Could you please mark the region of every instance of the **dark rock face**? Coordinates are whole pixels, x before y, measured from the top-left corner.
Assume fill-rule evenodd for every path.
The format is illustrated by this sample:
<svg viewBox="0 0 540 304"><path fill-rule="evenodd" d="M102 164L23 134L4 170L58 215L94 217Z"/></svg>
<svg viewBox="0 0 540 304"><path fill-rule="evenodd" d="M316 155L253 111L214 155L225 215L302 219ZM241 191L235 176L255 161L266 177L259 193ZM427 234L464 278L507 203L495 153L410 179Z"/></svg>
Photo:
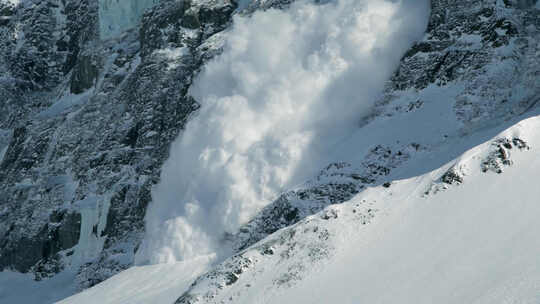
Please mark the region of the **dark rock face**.
<svg viewBox="0 0 540 304"><path fill-rule="evenodd" d="M385 97L379 103L378 115L395 116L394 109L387 106L397 100L408 90L420 91L428 87L437 88L449 88L455 84L452 97L455 101L454 111L459 120L469 127L485 124L496 119L509 119L529 110L538 103L539 89L540 84L537 74L540 69L536 54L538 50L537 42L539 25L538 10L530 5L520 1L508 1L504 4L496 1L474 1L470 0L456 1L431 1L432 12L428 27L427 35L407 52L403 58L399 68L387 86ZM406 112L410 105L393 104L393 107L403 109L398 112ZM522 88L523 96L517 97L512 92L517 88Z"/></svg>
<svg viewBox="0 0 540 304"><path fill-rule="evenodd" d="M491 144L492 148L491 152L481 164L481 168L483 173L490 171L499 174L503 173L504 166L510 166L514 163L511 159L511 151L514 147L518 150L529 150L530 148L525 141L516 137L511 139L505 138L499 139L495 141Z"/></svg>
<svg viewBox="0 0 540 304"><path fill-rule="evenodd" d="M515 6L522 9L530 8L536 4L538 0L519 0L509 1L507 0L506 3L510 6Z"/></svg>
<svg viewBox="0 0 540 304"><path fill-rule="evenodd" d="M460 171L455 168L452 168L446 172L441 178L442 182L450 185L455 184L459 184L463 183L464 179Z"/></svg>
<svg viewBox="0 0 540 304"><path fill-rule="evenodd" d="M94 58L90 55L80 55L77 64L73 70L71 80L70 87L71 93L76 94L82 93L88 89L92 88L96 83L98 77L99 69L99 63L97 62L100 58Z"/></svg>
<svg viewBox="0 0 540 304"><path fill-rule="evenodd" d="M150 189L158 181L161 165L168 155L169 146L198 105L187 93L191 80L206 60L219 53L219 49L211 46L200 49L205 40L227 27L236 5L228 0L192 3L188 1L164 1L143 17L139 32L131 31L112 41L99 41L98 33L97 1L80 0L58 1L35 0L35 5L0 7L4 21L0 33L0 70L6 72L0 82L0 131L11 138L4 156L0 163L0 268L34 273L37 279L46 278L63 269L79 242L91 240L103 242L103 248L89 254L95 258L81 265L78 278L81 288L89 287L130 266L144 229L145 208L151 200ZM185 48L185 52L174 58L165 54L164 50ZM92 227L88 235L81 235L82 226ZM16 27L18 20L24 20L22 30Z"/></svg>
<svg viewBox="0 0 540 304"><path fill-rule="evenodd" d="M3 251L0 257L0 264L1 268L10 267L18 271L25 272L36 264L45 262L50 259L54 259L56 254L63 250L71 248L77 244L80 236L81 215L76 213L68 213L64 211L59 213L55 212L51 214L49 221L36 236L29 238L23 236L17 243L9 242L2 244ZM7 232L4 241L18 227L12 225Z"/></svg>

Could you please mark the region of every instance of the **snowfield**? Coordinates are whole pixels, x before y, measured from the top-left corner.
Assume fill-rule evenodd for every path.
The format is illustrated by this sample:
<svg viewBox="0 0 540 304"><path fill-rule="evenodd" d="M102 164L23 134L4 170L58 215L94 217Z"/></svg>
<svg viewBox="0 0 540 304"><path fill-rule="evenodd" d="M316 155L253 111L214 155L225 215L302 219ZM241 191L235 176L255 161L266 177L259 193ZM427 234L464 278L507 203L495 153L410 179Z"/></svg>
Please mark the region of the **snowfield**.
<svg viewBox="0 0 540 304"><path fill-rule="evenodd" d="M195 303L398 303L538 303L540 299L540 241L538 234L540 223L537 219L540 209L540 191L537 180L537 173L540 169L540 159L537 148L540 144L540 117L536 116L522 121L438 169L423 175L393 182L390 187L380 186L368 189L344 204L332 206L296 225L297 230L314 226L330 232L329 245L333 252L328 259L311 264L299 258L292 262L278 263L271 259L262 260L255 268L247 269L232 286L223 283L223 289L211 300ZM151 299L152 303L171 303L185 291L197 274L207 267L202 260L191 260L181 264L148 266L133 268L82 293L69 298L59 303L146 303ZM273 278L276 274L294 274L291 265L304 263L305 268L297 279L278 285ZM366 203L377 215L370 224L359 223L356 210ZM498 158L501 145L505 147L506 165ZM491 160L500 165L503 172L498 175L494 166L486 166ZM282 229L269 238L286 234L288 229ZM306 234L306 240L298 240L298 244L312 242Z"/></svg>
<svg viewBox="0 0 540 304"><path fill-rule="evenodd" d="M540 156L535 148L540 144L540 137L537 132L540 126L540 119L536 117L524 121L506 131L496 138L526 138L533 150L518 152L515 147L511 153L514 165L507 168L501 176L492 172L483 173L479 168L491 146L491 142L472 149L453 162L452 166L466 168L463 184L449 186L446 190L425 196L425 192L431 185L433 181L444 173L444 169L434 171L423 176L397 182L388 189L373 188L337 209L342 213L350 212L350 206L363 200L380 202L376 206L388 214L359 232L353 226L342 226L343 236L339 241L337 253L330 263L289 290L271 299L260 301L267 303L409 303L540 303L540 239L538 235L540 224L537 218L540 211L540 191L537 174L540 169Z"/></svg>
<svg viewBox="0 0 540 304"><path fill-rule="evenodd" d="M187 289L194 279L208 268L209 262L214 258L210 256L195 259L185 262L179 262L172 264L163 264L144 266L137 266L129 269L93 288L87 290L77 295L56 303L68 303L89 304L98 303L102 304L123 303L137 304L152 303L173 303L181 292Z"/></svg>
<svg viewBox="0 0 540 304"><path fill-rule="evenodd" d="M75 275L69 272L65 272L52 279L41 282L34 281L34 276L30 274L24 274L8 271L2 271L0 274L0 303L53 303L76 292L73 282Z"/></svg>

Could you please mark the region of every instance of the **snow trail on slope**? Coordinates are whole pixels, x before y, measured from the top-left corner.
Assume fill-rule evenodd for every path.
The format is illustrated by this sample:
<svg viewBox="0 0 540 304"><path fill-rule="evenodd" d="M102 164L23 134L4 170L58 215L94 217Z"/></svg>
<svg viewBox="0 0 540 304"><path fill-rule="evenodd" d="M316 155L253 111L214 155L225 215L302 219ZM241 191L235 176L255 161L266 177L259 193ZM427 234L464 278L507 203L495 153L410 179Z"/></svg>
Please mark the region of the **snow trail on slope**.
<svg viewBox="0 0 540 304"><path fill-rule="evenodd" d="M354 130L360 118L370 111L372 103L397 65L403 53L425 30L429 9L428 1L356 0L326 1L322 4L299 0L286 11L271 10L255 13L251 18L236 16L223 54L208 64L193 84L190 92L202 105L201 110L188 124L185 131L173 144L169 159L164 166L160 184L153 190L153 202L149 207L146 220L147 234L137 256L138 264L171 262L214 253L221 257L228 253L223 238L227 233L232 233L284 190L306 179L330 161L327 156L336 142Z"/></svg>

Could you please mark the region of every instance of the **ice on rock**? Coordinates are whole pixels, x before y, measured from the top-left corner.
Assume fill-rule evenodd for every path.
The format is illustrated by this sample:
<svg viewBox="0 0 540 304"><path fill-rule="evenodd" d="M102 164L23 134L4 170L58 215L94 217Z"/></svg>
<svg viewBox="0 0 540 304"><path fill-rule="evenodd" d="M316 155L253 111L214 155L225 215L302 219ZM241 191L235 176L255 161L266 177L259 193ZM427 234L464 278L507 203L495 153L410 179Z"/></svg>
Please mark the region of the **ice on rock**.
<svg viewBox="0 0 540 304"><path fill-rule="evenodd" d="M114 37L118 35L124 31L137 26L145 10L157 4L161 0L99 0L99 16L100 36L102 39L106 39Z"/></svg>

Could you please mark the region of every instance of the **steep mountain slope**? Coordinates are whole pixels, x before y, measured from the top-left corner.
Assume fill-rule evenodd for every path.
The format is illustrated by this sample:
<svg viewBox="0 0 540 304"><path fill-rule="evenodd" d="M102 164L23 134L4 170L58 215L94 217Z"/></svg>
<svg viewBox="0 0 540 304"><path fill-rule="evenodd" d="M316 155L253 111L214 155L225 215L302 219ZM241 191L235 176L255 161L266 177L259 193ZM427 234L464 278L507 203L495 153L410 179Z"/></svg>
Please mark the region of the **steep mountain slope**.
<svg viewBox="0 0 540 304"><path fill-rule="evenodd" d="M196 102L186 94L193 74L220 46L209 44L199 48L206 39L225 28L235 5L226 0L218 3L200 1L196 3L165 1L144 17L138 31L129 31L109 40L100 40L98 28L104 21L99 19L97 1L32 1L22 1L16 6L2 2L1 55L2 82L0 88L3 108L0 118L2 160L0 166L0 268L34 273L37 280L52 276L64 269L77 273L80 288L88 287L131 265L144 227L143 220L152 185L158 181L161 164L166 158L169 144L176 136L190 113L197 108ZM192 22L188 24L184 15L188 10Z"/></svg>
<svg viewBox="0 0 540 304"><path fill-rule="evenodd" d="M310 299L313 289L328 302L363 299L388 303L405 294L409 300L486 303L506 296L507 301L538 302L538 265L534 258L540 251L533 231L539 231L533 219L538 192L534 186L538 164L538 107L540 103L540 7L536 1L431 0L431 18L424 38L409 50L369 116L363 118L357 131L337 141L330 158L334 160L312 179L285 192L238 231L225 237L233 251L232 257L213 265L211 257L185 261L174 266L153 265L133 268L65 302L102 301L106 303L146 303L150 301L188 303L223 302L245 303ZM24 1L14 3L0 0L0 98L0 260L0 281L28 280L6 270L32 273L39 283L28 282L39 294L55 293L45 301L52 301L100 282L131 266L144 234L144 215L170 146L199 104L188 94L193 78L204 64L220 53L238 4L246 15L271 8L286 9L293 0L241 1L163 1L145 13L137 29L99 38L104 22L98 1ZM0 301L16 301L23 291L1 284ZM76 283L62 292L55 287L76 277ZM335 284L338 273L345 277ZM421 289L433 281L433 288ZM497 263L485 262L491 256ZM458 284L462 277L468 286Z"/></svg>
<svg viewBox="0 0 540 304"><path fill-rule="evenodd" d="M205 259L187 261L181 263L136 267L60 303L146 303L151 300L167 304L174 292L183 294L176 303L354 303L361 301L377 303L394 303L398 301L421 303L516 303L535 303L539 300L540 264L537 258L540 251L537 216L540 191L536 185L536 177L540 164L537 147L540 143L538 111L534 111L535 117L523 120L484 143L471 149L435 170L419 176L395 181L390 185L372 186L342 204L330 206L290 227L280 230L257 244L214 267L191 284L194 276L209 262ZM459 150L492 134L490 130L465 138L459 145ZM421 168L426 156L406 167ZM436 151L447 156L454 151Z"/></svg>

